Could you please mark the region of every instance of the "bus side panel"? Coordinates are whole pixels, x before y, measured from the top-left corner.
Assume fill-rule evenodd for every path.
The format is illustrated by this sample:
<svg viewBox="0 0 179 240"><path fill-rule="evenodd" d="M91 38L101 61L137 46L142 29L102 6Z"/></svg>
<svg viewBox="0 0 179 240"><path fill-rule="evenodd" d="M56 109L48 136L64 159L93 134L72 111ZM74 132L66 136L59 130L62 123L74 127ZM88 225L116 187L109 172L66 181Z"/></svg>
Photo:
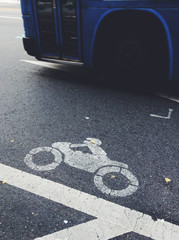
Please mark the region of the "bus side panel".
<svg viewBox="0 0 179 240"><path fill-rule="evenodd" d="M171 42L173 50L173 79L179 82L179 45L179 9L175 9L171 10L165 9L167 10L160 10L158 11L163 17L165 19L169 29L171 37Z"/></svg>
<svg viewBox="0 0 179 240"><path fill-rule="evenodd" d="M32 4L30 0L21 0L21 9L23 21L24 24L25 36L29 38L33 38L34 36L34 32L32 16Z"/></svg>
<svg viewBox="0 0 179 240"><path fill-rule="evenodd" d="M105 12L108 12L108 9L102 8L86 8L82 9L82 30L83 48L83 61L85 65L86 66L91 68L92 66L92 60L93 42L93 38L95 33L97 29L99 19L104 16Z"/></svg>
<svg viewBox="0 0 179 240"><path fill-rule="evenodd" d="M21 0L21 11L23 15L25 15L30 14L31 10L31 0Z"/></svg>

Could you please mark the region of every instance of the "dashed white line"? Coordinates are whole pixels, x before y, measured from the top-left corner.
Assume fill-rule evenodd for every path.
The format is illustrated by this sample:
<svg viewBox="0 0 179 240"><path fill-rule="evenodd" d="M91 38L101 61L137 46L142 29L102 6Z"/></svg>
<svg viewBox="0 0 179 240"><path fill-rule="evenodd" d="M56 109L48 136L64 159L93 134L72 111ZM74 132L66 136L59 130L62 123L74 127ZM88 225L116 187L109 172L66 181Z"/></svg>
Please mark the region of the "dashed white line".
<svg viewBox="0 0 179 240"><path fill-rule="evenodd" d="M95 217L97 219L51 234L37 239L46 240L58 240L62 239L79 240L94 240L101 239L105 240L132 231L145 236L158 240L174 240L179 239L179 226L170 223L163 220L154 221L150 216L134 210L116 204L97 197L63 185L25 172L2 164L0 164L0 180L6 180L7 184L11 185L37 195L53 201Z"/></svg>

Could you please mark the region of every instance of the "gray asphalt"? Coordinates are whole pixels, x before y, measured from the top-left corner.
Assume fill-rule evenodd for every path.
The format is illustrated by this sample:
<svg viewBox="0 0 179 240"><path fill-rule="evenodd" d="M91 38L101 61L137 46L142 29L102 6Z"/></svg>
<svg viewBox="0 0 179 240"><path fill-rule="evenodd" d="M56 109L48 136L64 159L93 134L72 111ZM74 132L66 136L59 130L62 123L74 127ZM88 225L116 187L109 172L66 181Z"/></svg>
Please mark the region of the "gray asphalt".
<svg viewBox="0 0 179 240"><path fill-rule="evenodd" d="M23 48L22 41L19 37L23 34L23 26L20 20L0 18L0 52L1 56L0 63L0 141L0 162L7 165L51 180L110 201L150 215L155 219L159 218L179 225L179 219L179 120L179 104L152 94L150 90L135 85L131 87L109 83L111 79L105 85L103 79L83 71L80 67L66 67L59 71L31 64L19 60L36 60L27 55ZM68 166L64 163L53 171L43 172L37 172L27 167L24 162L24 157L31 149L42 146L50 146L55 142L64 142L81 143L88 137L97 138L102 141L102 147L106 152L111 160L122 162L129 165L129 170L139 179L139 188L133 195L123 198L113 198L102 194L94 185L93 174ZM15 188L5 184L0 184L1 199L0 204L0 239L4 240L21 239L32 239L84 222L89 221L92 217ZM15 5L10 5L4 10L4 5L0 5L0 16L21 16ZM130 232L119 239L150 239ZM119 178L105 179L106 183L112 188L119 187ZM152 118L149 114L156 114L167 117L169 109L174 109L170 119ZM165 184L165 176L172 180L170 184ZM64 220L68 220L68 224L64 224ZM41 156L38 161L42 161Z"/></svg>

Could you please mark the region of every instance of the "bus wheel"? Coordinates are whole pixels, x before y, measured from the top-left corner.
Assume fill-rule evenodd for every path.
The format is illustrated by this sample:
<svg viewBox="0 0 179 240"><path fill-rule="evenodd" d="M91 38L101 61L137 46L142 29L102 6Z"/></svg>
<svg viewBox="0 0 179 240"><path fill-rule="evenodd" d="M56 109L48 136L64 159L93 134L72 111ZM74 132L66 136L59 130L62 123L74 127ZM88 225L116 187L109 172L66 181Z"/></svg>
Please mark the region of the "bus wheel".
<svg viewBox="0 0 179 240"><path fill-rule="evenodd" d="M122 78L130 80L134 79L138 80L142 80L146 73L147 72L148 62L149 53L147 53L147 49L145 45L145 41L139 36L130 36L126 37L118 37L118 38L115 45L113 49L113 59L114 57L113 65L112 67L117 78L119 76Z"/></svg>

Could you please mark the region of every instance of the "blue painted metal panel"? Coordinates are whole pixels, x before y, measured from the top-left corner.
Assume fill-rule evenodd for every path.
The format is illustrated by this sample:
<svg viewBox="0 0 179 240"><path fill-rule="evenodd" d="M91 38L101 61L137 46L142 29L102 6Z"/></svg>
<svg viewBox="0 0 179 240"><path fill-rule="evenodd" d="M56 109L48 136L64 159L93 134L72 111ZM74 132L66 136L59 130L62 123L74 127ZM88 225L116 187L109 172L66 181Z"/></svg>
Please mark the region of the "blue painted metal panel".
<svg viewBox="0 0 179 240"><path fill-rule="evenodd" d="M169 30L170 38L170 42L169 46L173 49L173 61L172 61L169 63L174 66L172 68L173 70L173 78L178 81L179 81L179 67L178 69L179 63L179 9L162 9L158 11L163 17L165 20Z"/></svg>
<svg viewBox="0 0 179 240"><path fill-rule="evenodd" d="M115 1L107 0L77 0L77 13L80 18L78 18L78 26L79 32L78 36L79 40L78 44L80 50L79 55L83 60L85 65L88 67L92 67L93 48L96 34L98 27L103 18L108 14L113 11L118 11L130 9L136 9L142 11L146 11L150 12L156 16L161 22L165 30L167 36L169 49L170 53L169 55L170 59L170 71L169 75L170 79L173 77L179 80L179 68L177 67L179 63L179 1L171 0L163 0L159 1L147 0L113 0ZM34 38L36 42L36 46L40 54L40 45L38 29L38 24L36 12L34 10L35 0L21 0L22 14L23 14L25 33L27 37ZM58 27L59 28L57 36L58 48L61 50L63 50L62 28L60 14L61 14L59 0L57 0L57 16L55 13L56 31ZM59 57L63 57L63 53L61 56L58 52ZM67 56L71 59L73 57Z"/></svg>
<svg viewBox="0 0 179 240"><path fill-rule="evenodd" d="M61 59L62 57L62 50L63 42L62 33L62 29L61 14L61 10L60 1L58 0L56 4L57 4L57 18L59 29L59 55Z"/></svg>
<svg viewBox="0 0 179 240"><path fill-rule="evenodd" d="M82 59L82 55L81 51L82 47L81 36L81 30L80 32L81 24L81 9L80 0L77 0L77 17L78 15L77 20L78 35L78 52L79 56L78 58L79 60Z"/></svg>
<svg viewBox="0 0 179 240"><path fill-rule="evenodd" d="M32 19L30 15L23 15L23 19L25 32L25 36L28 38L33 38L33 28Z"/></svg>
<svg viewBox="0 0 179 240"><path fill-rule="evenodd" d="M34 26L32 16L32 5L30 0L21 0L21 9L23 21L24 24L25 36L29 38L32 38L34 34Z"/></svg>
<svg viewBox="0 0 179 240"><path fill-rule="evenodd" d="M31 6L32 8L31 4L31 0L21 0L21 11L23 15L30 14L31 12Z"/></svg>
<svg viewBox="0 0 179 240"><path fill-rule="evenodd" d="M56 56L60 56L60 38L58 32L59 31L58 28L57 13L55 9L53 9L54 19L55 28L56 34L56 38L57 50L58 48Z"/></svg>

